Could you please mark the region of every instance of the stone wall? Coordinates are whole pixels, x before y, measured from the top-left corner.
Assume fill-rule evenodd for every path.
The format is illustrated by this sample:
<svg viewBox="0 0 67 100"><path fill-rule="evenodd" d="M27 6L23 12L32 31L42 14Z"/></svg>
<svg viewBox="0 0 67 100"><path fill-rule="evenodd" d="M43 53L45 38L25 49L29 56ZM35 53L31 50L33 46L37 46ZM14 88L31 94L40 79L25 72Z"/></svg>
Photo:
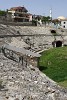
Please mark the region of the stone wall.
<svg viewBox="0 0 67 100"><path fill-rule="evenodd" d="M0 81L2 81L2 88L0 88L0 100L67 100L67 90L57 85L57 83L48 78L46 75L39 71L39 69L34 66L30 66L32 65L26 67L21 65L20 64L8 59L9 58L5 58L1 52L0 54Z"/></svg>
<svg viewBox="0 0 67 100"><path fill-rule="evenodd" d="M20 25L16 26L11 26L7 24L7 25L0 24L0 34L5 35L20 35L18 34L23 35L27 35L28 36L23 37L22 37L16 39L23 39L26 43L26 41L29 37L29 43L27 43L31 46L32 50L33 52L33 50L38 51L51 48L53 47L52 43L54 40L59 41L60 40L61 42L62 40L65 45L67 44L67 37L66 36L62 36L63 35L67 35L67 31L65 29L63 33L62 33L61 29L58 29L56 30L58 35L60 34L61 36L54 36L52 35L50 30L53 28L48 27L44 28L46 27L36 26L38 27L34 26L18 26ZM12 38L4 38L3 40L3 44L4 43L9 41L10 43L11 39ZM41 34L38 36L36 36L36 33L37 34ZM35 36L29 36L28 35L34 35L35 35Z"/></svg>
<svg viewBox="0 0 67 100"><path fill-rule="evenodd" d="M4 56L1 52L0 54L0 81L2 81L2 83L0 87L0 100L67 100L67 89L65 89L57 85L57 83L48 78L46 75L39 71L39 69L34 66L30 65L26 67L24 66L26 65L23 66L19 63L13 61L5 57ZM0 35L10 34L10 35L14 34L14 35L18 34L18 30L19 32L19 34L24 34L22 35L27 34L27 35L29 34L34 35L32 34L43 34L48 35L52 34L50 32L50 28L48 27L44 28L46 27L34 27L30 26L32 27L26 26L12 26L0 24ZM23 39L24 41L28 38L30 38L30 43L34 43L34 47L32 44L31 50L33 51L44 50L48 48L51 48L52 46L52 41L54 40L54 36L42 36L40 35L39 37L35 36L37 37L28 37L30 36L22 37L21 37L16 38L20 40ZM11 42L11 37L9 38L0 38L1 44L0 43L1 47L4 43L8 43ZM56 30L59 31L57 32L62 34L61 31L62 30ZM66 32L65 30L63 34L66 34Z"/></svg>

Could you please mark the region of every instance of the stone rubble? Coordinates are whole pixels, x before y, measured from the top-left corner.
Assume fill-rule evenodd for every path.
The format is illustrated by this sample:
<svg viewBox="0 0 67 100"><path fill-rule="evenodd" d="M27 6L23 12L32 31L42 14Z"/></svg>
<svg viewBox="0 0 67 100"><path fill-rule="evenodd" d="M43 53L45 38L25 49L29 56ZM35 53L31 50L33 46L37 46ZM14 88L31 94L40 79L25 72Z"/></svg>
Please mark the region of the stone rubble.
<svg viewBox="0 0 67 100"><path fill-rule="evenodd" d="M39 69L34 66L31 65L26 67L5 57L4 57L2 53L0 53L0 79L2 82L2 86L3 84L4 88L0 90L0 100L67 100L67 90L57 85L57 83L52 80L46 76L46 75L39 71Z"/></svg>

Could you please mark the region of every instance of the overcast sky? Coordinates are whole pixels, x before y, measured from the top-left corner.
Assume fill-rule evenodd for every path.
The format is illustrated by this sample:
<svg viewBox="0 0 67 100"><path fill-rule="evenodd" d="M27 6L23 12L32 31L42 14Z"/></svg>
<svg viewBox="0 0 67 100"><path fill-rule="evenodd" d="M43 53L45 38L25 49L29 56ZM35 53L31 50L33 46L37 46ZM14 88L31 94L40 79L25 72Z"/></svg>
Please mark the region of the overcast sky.
<svg viewBox="0 0 67 100"><path fill-rule="evenodd" d="M10 9L11 7L22 6L24 5L31 14L35 14L39 15L37 14L42 15L49 16L50 13L49 12L50 8L52 8L52 16L53 18L57 18L58 16L62 16L67 17L67 0L0 0L0 9L3 10Z"/></svg>

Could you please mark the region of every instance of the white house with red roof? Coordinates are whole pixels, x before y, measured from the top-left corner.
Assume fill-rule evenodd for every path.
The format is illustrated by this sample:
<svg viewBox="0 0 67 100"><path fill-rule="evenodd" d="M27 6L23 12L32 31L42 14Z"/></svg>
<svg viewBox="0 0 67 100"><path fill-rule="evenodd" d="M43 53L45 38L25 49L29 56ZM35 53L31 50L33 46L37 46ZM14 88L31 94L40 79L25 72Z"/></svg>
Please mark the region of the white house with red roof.
<svg viewBox="0 0 67 100"><path fill-rule="evenodd" d="M11 14L12 21L17 22L28 22L32 21L32 14L28 13L28 10L23 6L24 7L18 6L20 7L13 7L9 9L11 10L8 10L8 13L12 13Z"/></svg>

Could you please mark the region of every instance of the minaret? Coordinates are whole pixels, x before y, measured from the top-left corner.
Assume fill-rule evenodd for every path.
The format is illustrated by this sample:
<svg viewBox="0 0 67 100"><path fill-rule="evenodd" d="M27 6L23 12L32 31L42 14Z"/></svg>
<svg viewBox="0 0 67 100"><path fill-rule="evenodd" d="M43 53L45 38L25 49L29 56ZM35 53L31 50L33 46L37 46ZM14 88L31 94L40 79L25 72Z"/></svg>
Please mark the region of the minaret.
<svg viewBox="0 0 67 100"><path fill-rule="evenodd" d="M50 18L52 21L52 7L50 10Z"/></svg>

